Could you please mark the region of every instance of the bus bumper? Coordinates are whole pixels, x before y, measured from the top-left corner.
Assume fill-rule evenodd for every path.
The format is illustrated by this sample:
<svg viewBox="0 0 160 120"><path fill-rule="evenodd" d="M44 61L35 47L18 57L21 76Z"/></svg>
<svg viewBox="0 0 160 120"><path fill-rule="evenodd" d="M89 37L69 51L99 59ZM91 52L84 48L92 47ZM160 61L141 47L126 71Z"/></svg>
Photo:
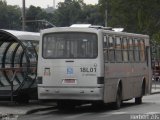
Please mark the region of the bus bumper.
<svg viewBox="0 0 160 120"><path fill-rule="evenodd" d="M78 87L80 88L74 87L50 87L38 86L38 99L43 100L48 100L46 99L51 100L89 100L93 101L96 100L103 100L103 87Z"/></svg>

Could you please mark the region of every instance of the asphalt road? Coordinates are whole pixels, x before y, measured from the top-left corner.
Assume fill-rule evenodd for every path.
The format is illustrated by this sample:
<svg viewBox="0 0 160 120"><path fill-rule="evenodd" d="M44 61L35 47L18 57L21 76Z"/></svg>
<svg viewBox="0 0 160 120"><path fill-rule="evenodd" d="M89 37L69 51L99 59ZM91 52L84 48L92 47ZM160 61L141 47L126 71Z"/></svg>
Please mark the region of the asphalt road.
<svg viewBox="0 0 160 120"><path fill-rule="evenodd" d="M59 109L55 107L55 108L43 111L40 111L33 114L20 116L18 119L19 120L160 120L160 94L152 94L154 95L145 96L143 99L143 104L139 105L134 104L134 100L129 100L131 101L124 102L122 108L119 110L113 110L108 106L107 106L103 108L97 108L90 106L92 105L87 105L75 108L76 109L70 110L59 110Z"/></svg>

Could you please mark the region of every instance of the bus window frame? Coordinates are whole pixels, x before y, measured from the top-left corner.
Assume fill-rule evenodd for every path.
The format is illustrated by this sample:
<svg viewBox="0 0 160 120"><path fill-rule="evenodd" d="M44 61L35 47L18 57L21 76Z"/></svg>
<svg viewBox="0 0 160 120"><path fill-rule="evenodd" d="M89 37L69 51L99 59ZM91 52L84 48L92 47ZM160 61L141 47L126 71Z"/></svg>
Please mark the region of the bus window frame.
<svg viewBox="0 0 160 120"><path fill-rule="evenodd" d="M105 34L104 33L103 40L103 46L104 62L107 63L145 63L146 61L146 56L144 56L144 60L141 60L141 55L140 57L141 53L140 54L141 50L141 45L140 47L141 42L143 42L143 46L144 50L143 49L143 54L146 55L145 44L145 39L140 37L127 36L123 35L119 36L121 35ZM112 37L114 42L113 41L114 45L112 50L114 50L114 61L111 61L109 58L109 37ZM121 43L121 50L119 49L117 50L122 52L121 53L122 61L118 61L116 55L117 48L116 47L116 43L117 45L116 40L118 38L119 38ZM130 50L133 54L133 60L130 59L130 55L129 54ZM123 54L124 50L126 53L127 61L124 61L124 52ZM137 52L138 58L139 60L137 61L135 57L136 52ZM125 45L126 43L126 48L124 48L124 40L126 42ZM131 39L132 43L131 47L129 44ZM137 40L137 45L136 47L135 44ZM105 37L105 42L104 40ZM137 50L136 48L137 47Z"/></svg>
<svg viewBox="0 0 160 120"><path fill-rule="evenodd" d="M140 56L139 41L139 38L134 38L134 51L135 61L133 62L137 63L141 63ZM136 45L135 41L137 41L138 47L137 45L138 49L137 51L135 48L136 47L135 43ZM136 50L138 53L138 60L136 60L137 57L135 55Z"/></svg>
<svg viewBox="0 0 160 120"><path fill-rule="evenodd" d="M128 37L127 41L128 39L128 58L130 63L134 63L135 61L134 47L134 38L130 37ZM130 59L130 52L132 52L133 56L133 60ZM130 47L130 39L132 42L132 47Z"/></svg>
<svg viewBox="0 0 160 120"><path fill-rule="evenodd" d="M108 43L107 50L108 48L108 62L113 63L117 62L116 61L115 54L115 36L113 35L107 35ZM111 37L113 41L113 48L110 49L109 46L109 37ZM113 50L113 58L114 58L111 62L109 54L110 50Z"/></svg>
<svg viewBox="0 0 160 120"><path fill-rule="evenodd" d="M122 52L123 59L123 63L129 63L130 62L129 59L128 46L128 41L127 36L122 36ZM127 57L127 61L124 60L124 53L123 52L126 51L127 55L126 59ZM124 49L124 40L126 40L126 43L127 47L128 48Z"/></svg>
<svg viewBox="0 0 160 120"><path fill-rule="evenodd" d="M116 35L115 38L115 57L116 63L123 63L123 51L122 46L123 48L122 44L122 40L121 36ZM121 59L122 60L117 60L117 57L116 52L119 51L120 51ZM119 38L120 42L120 49L117 49L116 44L117 46L117 38Z"/></svg>
<svg viewBox="0 0 160 120"><path fill-rule="evenodd" d="M109 61L108 57L109 59L108 52L108 47L107 49L108 43L108 35L104 34L103 37L103 43L102 41L103 45L103 54L104 62L106 63L110 62Z"/></svg>
<svg viewBox="0 0 160 120"><path fill-rule="evenodd" d="M98 38L98 34L93 32L79 32L75 31L77 32L52 32L43 34L42 39L42 44L41 55L43 59L97 59L98 57L98 56L99 44L98 46L99 42L98 44L99 39ZM94 34L96 37L96 42L97 46L96 50L97 52L95 57L89 58L82 58L84 57L80 58L82 57L78 57L76 58L77 57L71 58L72 57L68 58L63 57L51 58L52 57L48 58L44 57L43 52L44 48L43 44L44 46L44 37L47 35L59 34L63 34L64 33L74 33L72 34L76 33L89 34Z"/></svg>
<svg viewBox="0 0 160 120"><path fill-rule="evenodd" d="M139 42L140 46L139 53L140 58L140 62L145 63L146 62L146 58L145 54L146 54L145 44L145 40L143 39L138 40L141 41ZM142 52L141 46L141 42L144 42L143 43L143 57L144 57L142 61L141 51Z"/></svg>

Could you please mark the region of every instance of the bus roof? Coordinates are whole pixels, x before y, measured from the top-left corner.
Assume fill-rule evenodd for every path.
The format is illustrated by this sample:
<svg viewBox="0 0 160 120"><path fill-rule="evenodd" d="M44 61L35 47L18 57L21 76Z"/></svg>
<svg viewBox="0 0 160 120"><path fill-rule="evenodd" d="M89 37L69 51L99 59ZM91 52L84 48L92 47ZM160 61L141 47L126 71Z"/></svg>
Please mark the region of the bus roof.
<svg viewBox="0 0 160 120"><path fill-rule="evenodd" d="M57 32L89 32L89 33L91 32L96 33L100 32L113 34L116 35L122 35L126 36L125 35L129 36L133 36L149 38L149 37L148 35L140 34L133 33L123 32L111 30L95 27L96 28L92 27L55 27L53 28L45 29L41 31L42 33L43 34Z"/></svg>

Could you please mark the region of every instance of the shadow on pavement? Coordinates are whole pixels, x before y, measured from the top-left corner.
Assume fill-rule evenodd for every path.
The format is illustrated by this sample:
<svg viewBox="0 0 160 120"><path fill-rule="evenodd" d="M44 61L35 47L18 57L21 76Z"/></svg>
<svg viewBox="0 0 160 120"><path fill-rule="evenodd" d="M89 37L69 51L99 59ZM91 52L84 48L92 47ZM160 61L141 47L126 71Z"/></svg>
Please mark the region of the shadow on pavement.
<svg viewBox="0 0 160 120"><path fill-rule="evenodd" d="M111 112L116 111L118 110L113 110L112 106L109 104L108 104L104 106L96 106L98 107L93 106L90 104L85 104L87 105L78 106L74 108L70 109L58 109L58 107L53 107L45 110L35 111L40 113L36 113L34 114L49 115L54 114L54 115L58 114L56 115L65 115L65 114L69 115L73 115L87 113L96 113ZM138 106L146 104L147 103L143 103L139 105L138 105L134 103L123 103L121 109L119 110L126 108L128 108L134 106Z"/></svg>

